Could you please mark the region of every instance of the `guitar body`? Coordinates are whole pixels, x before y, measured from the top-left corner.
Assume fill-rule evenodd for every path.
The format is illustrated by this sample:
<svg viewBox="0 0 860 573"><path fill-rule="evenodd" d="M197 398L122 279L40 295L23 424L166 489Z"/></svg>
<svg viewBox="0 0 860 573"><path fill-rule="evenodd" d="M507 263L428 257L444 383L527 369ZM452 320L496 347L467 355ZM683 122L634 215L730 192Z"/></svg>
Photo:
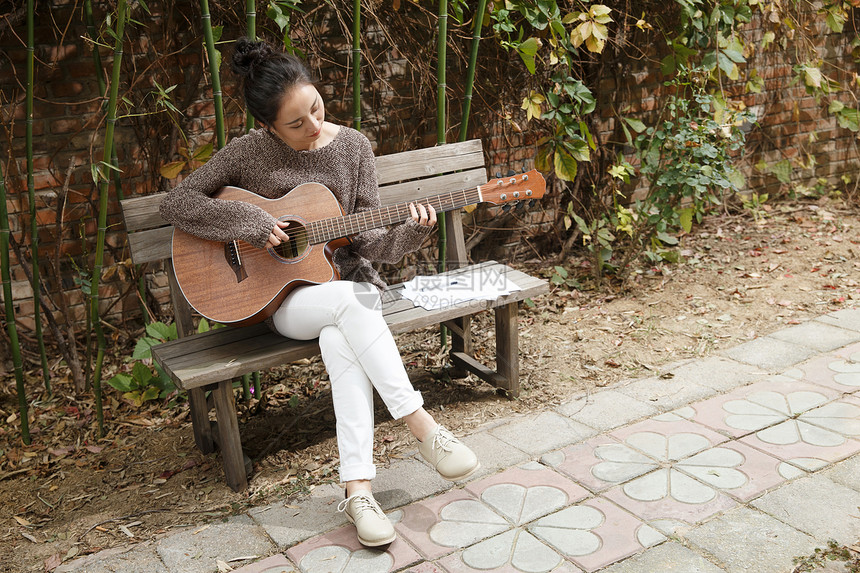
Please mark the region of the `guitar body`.
<svg viewBox="0 0 860 573"><path fill-rule="evenodd" d="M313 244L303 241L306 225L314 221L344 215L340 204L328 188L318 183L304 183L278 199L268 199L237 187L224 187L214 196L220 199L241 201L255 205L290 225L285 231L291 240L276 249L259 249L241 241L225 242L211 241L174 229L172 244L172 257L177 281L183 294L193 308L209 320L230 325L248 325L263 321L274 313L292 289L302 285L323 283L340 278L331 260L334 250L349 243L348 238L340 238L325 243Z"/></svg>

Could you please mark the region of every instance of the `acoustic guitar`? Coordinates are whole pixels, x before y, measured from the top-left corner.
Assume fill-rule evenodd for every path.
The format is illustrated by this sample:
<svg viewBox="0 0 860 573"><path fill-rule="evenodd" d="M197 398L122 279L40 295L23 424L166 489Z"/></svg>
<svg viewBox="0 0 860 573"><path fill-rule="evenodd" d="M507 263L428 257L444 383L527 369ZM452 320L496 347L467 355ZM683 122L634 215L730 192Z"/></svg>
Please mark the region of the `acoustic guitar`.
<svg viewBox="0 0 860 573"><path fill-rule="evenodd" d="M349 237L363 231L402 222L410 218L409 203L430 204L440 213L483 202L494 204L516 203L541 198L545 191L545 180L537 170L496 179L473 188L346 215L332 192L320 183L306 183L296 187L281 198L269 199L236 187L224 187L213 196L225 200L238 200L255 205L289 225L284 231L290 238L275 248L259 249L241 241L218 242L203 239L174 228L172 243L172 258L177 280L184 296L195 310L211 321L238 326L261 322L274 313L292 289L300 285L325 283L340 278L332 262L334 250L349 243Z"/></svg>

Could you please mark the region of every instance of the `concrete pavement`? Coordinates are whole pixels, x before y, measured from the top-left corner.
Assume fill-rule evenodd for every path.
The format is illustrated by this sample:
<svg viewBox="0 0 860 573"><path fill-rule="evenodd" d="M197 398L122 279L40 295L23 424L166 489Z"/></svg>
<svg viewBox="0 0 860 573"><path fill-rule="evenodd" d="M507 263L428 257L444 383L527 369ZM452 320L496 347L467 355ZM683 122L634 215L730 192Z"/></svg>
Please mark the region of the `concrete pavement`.
<svg viewBox="0 0 860 573"><path fill-rule="evenodd" d="M625 381L594 393L575 395L556 408L502 421L464 438L482 460L482 471L465 482L452 484L439 478L415 453L380 471L374 483L375 496L397 526L398 539L386 548L371 550L359 546L352 527L336 509L344 490L334 485L318 487L305 499L259 507L225 521L173 532L155 541L101 552L60 566L57 573L214 573L229 568L242 573L415 572L461 573L480 571L577 573L598 571L609 573L789 573L794 557L806 556L832 539L848 546L860 540L860 309L846 309L761 337L706 358L684 361L667 367L660 376Z"/></svg>

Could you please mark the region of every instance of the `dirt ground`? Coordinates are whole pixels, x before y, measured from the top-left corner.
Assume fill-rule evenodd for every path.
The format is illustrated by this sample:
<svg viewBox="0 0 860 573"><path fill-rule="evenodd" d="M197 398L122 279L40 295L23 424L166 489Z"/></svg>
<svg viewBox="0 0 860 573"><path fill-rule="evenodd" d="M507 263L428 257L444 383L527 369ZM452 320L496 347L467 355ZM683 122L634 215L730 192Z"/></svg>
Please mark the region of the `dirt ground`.
<svg viewBox="0 0 860 573"><path fill-rule="evenodd" d="M840 200L825 199L775 204L757 221L749 214L711 216L681 241L682 263L639 267L624 291L609 283L597 288L587 282L583 259L571 257L565 265L584 285L581 290L556 289L520 310L522 397L510 402L476 379L451 380L438 376L443 361L436 329L398 336L403 358L432 415L461 436L497 420L553 407L574 394L629 378L655 375L677 360L704 356L825 313L857 305L859 298L860 211L847 208ZM108 388L107 437L95 439L92 398L74 396L59 365L54 398L41 397L36 371L30 373L33 445L21 445L14 378L5 376L0 387L0 559L0 571L50 571L64 561L113 546L144 541L175 528L217 520L258 505L288 501L318 484L338 479L333 413L324 369L318 360L266 372L262 399L240 404L240 422L246 453L255 461L249 492L234 493L225 485L218 454L203 456L194 447L187 407L149 401L142 409L125 403L119 394ZM383 408L377 410L376 461L381 467L416 449L403 424L392 422ZM475 323L478 354L491 359L493 321L488 314ZM541 274L550 265L536 259L521 264L528 273ZM114 360L130 354L129 348L117 348Z"/></svg>

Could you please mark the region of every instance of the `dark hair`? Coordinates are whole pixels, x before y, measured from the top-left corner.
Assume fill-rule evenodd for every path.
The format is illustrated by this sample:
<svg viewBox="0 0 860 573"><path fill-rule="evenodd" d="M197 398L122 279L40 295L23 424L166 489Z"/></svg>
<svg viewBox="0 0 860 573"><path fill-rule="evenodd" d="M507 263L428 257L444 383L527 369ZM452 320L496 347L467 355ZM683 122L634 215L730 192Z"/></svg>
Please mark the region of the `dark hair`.
<svg viewBox="0 0 860 573"><path fill-rule="evenodd" d="M265 42L240 38L236 42L232 57L232 71L242 78L245 102L249 112L261 123L270 126L275 122L284 95L294 87L313 83L310 73L302 61L295 56L276 50Z"/></svg>

